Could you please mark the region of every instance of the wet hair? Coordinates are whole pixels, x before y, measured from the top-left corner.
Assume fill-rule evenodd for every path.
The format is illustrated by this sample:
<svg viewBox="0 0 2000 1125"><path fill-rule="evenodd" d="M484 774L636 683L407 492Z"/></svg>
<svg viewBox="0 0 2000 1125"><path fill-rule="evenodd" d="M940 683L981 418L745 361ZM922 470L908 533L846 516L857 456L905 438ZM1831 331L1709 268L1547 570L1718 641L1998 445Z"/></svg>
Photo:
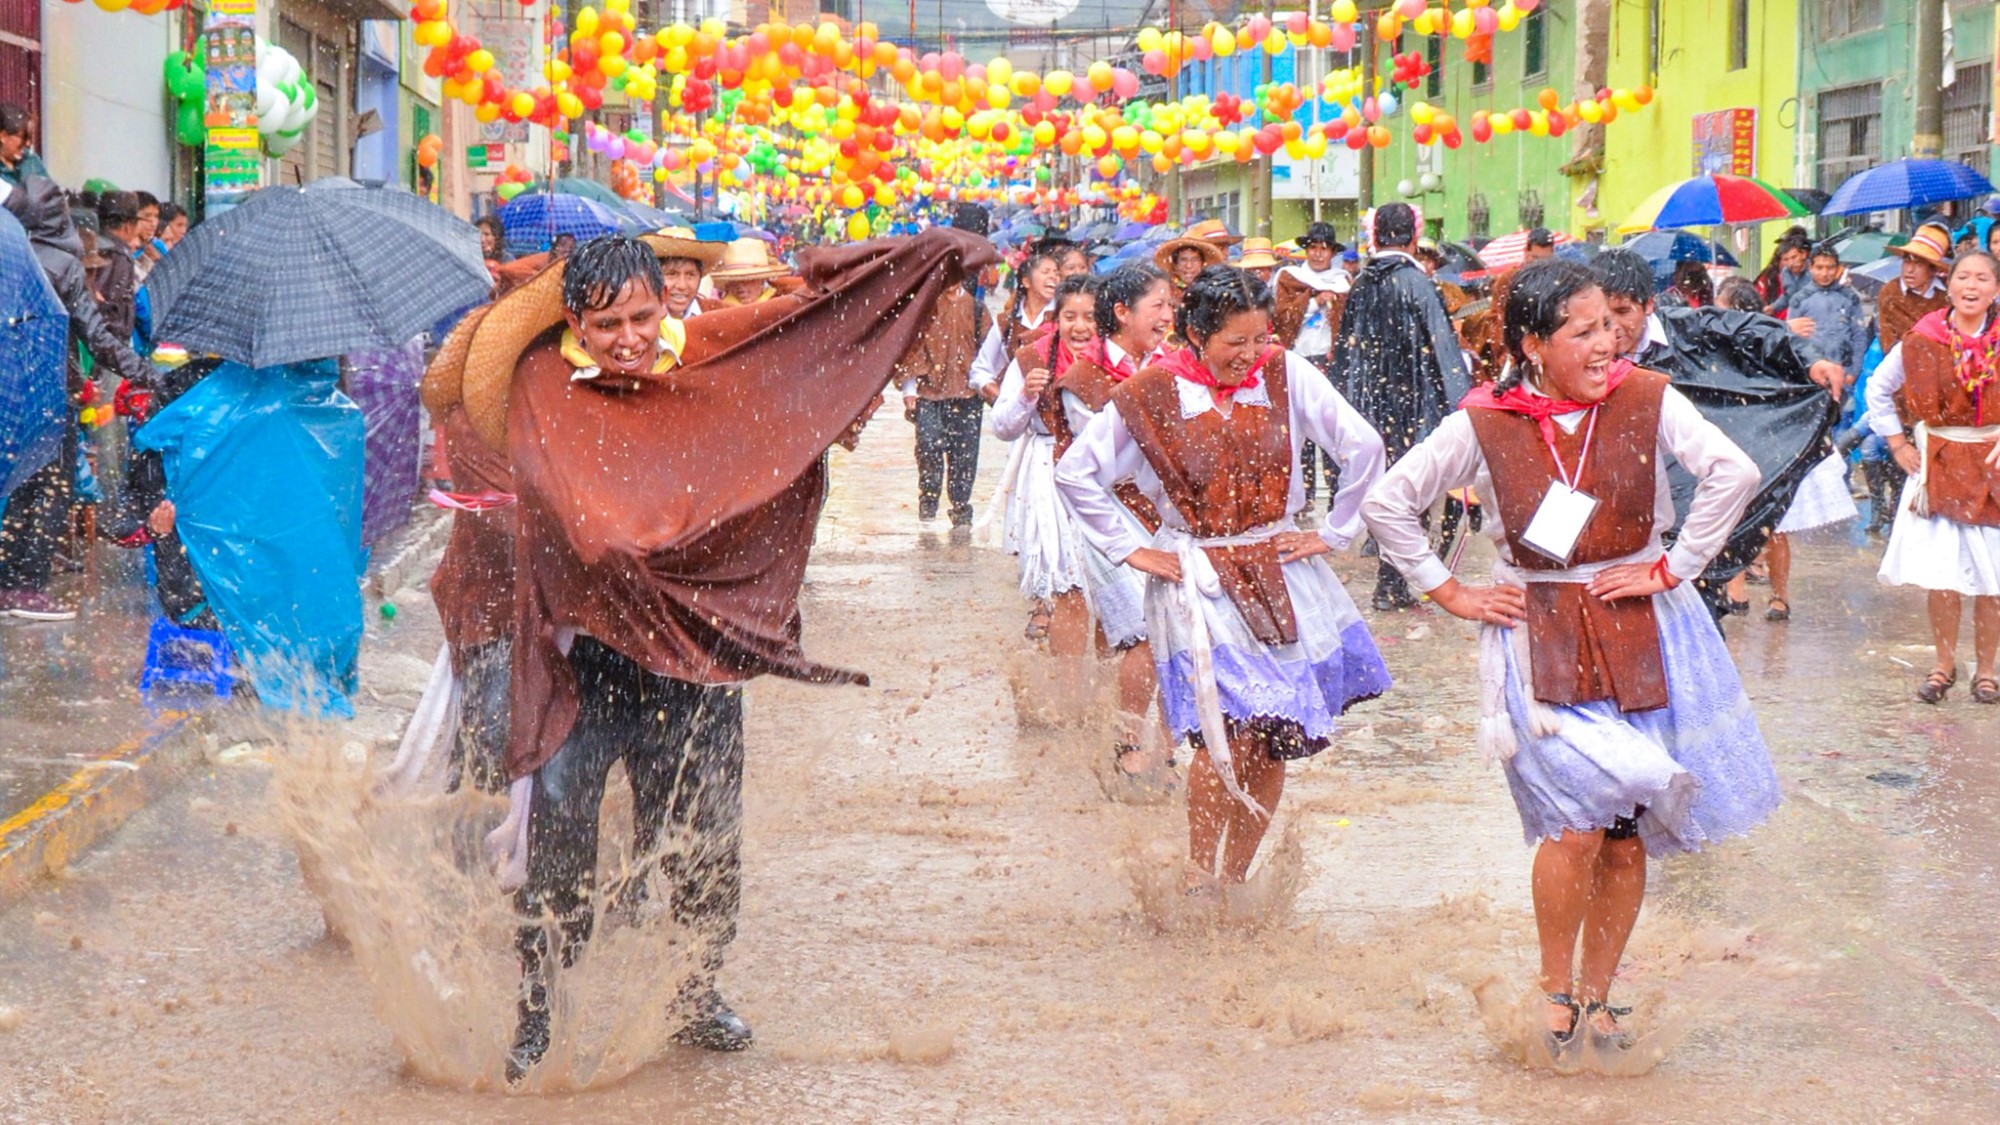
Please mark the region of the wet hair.
<svg viewBox="0 0 2000 1125"><path fill-rule="evenodd" d="M1714 288L1706 268L1702 263L1685 259L1676 265L1672 278L1672 287L1688 296L1691 304L1710 305L1714 304Z"/></svg>
<svg viewBox="0 0 2000 1125"><path fill-rule="evenodd" d="M25 108L15 104L0 104L0 134L22 137L27 137L30 130L31 116Z"/></svg>
<svg viewBox="0 0 2000 1125"><path fill-rule="evenodd" d="M1614 248L1600 253L1588 268L1607 295L1623 297L1642 303L1654 299L1656 290L1652 267L1645 258L1630 249Z"/></svg>
<svg viewBox="0 0 2000 1125"><path fill-rule="evenodd" d="M134 193L121 191L104 194L99 200L96 208L100 228L108 230L125 226L137 222L139 218L139 200Z"/></svg>
<svg viewBox="0 0 2000 1125"><path fill-rule="evenodd" d="M1555 238L1553 232L1543 227L1536 227L1529 231L1526 240L1526 246L1541 248L1552 248L1555 244Z"/></svg>
<svg viewBox="0 0 2000 1125"><path fill-rule="evenodd" d="M663 279L658 259L650 247L637 239L621 236L602 236L579 244L565 261L562 292L564 308L575 315L606 308L617 301L628 284L638 283L656 296L663 292Z"/></svg>
<svg viewBox="0 0 2000 1125"><path fill-rule="evenodd" d="M1098 279L1089 274L1079 274L1064 279L1059 285L1051 306L1054 311L1059 312L1069 298L1079 294L1089 294L1095 300L1098 289Z"/></svg>
<svg viewBox="0 0 2000 1125"><path fill-rule="evenodd" d="M1098 334L1107 339L1116 333L1120 327L1115 311L1117 306L1123 305L1130 309L1154 287L1167 282L1167 275L1151 263L1135 262L1123 266L1098 280L1097 301L1094 317Z"/></svg>
<svg viewBox="0 0 2000 1125"><path fill-rule="evenodd" d="M504 224L498 215L489 213L476 220L474 225L479 228L490 231L498 240L504 241L505 235Z"/></svg>
<svg viewBox="0 0 2000 1125"><path fill-rule="evenodd" d="M1959 269L1969 261L1984 261L1996 278L2000 278L2000 258L1983 250L1974 250L1961 253L1954 258L1947 278L1955 277Z"/></svg>
<svg viewBox="0 0 2000 1125"><path fill-rule="evenodd" d="M1376 209L1374 219L1375 244L1382 248L1399 248L1409 246L1417 238L1415 210L1409 205L1399 202L1391 202Z"/></svg>
<svg viewBox="0 0 2000 1125"><path fill-rule="evenodd" d="M1176 316L1176 327L1180 335L1192 344L1198 337L1205 340L1232 317L1251 311L1274 312L1275 302L1269 285L1237 267L1219 264L1206 267L1188 286Z"/></svg>
<svg viewBox="0 0 2000 1125"><path fill-rule="evenodd" d="M1503 312L1503 336L1512 363L1495 385L1503 392L1521 384L1529 364L1522 342L1530 335L1545 341L1568 322L1568 303L1578 294L1603 286L1596 272L1590 267L1564 258L1552 258L1529 263L1519 268L1508 291Z"/></svg>
<svg viewBox="0 0 2000 1125"><path fill-rule="evenodd" d="M1822 257L1832 258L1837 264L1839 260L1839 249L1829 240L1811 247L1809 251L1809 260L1816 260Z"/></svg>
<svg viewBox="0 0 2000 1125"><path fill-rule="evenodd" d="M1716 302L1719 307L1749 312L1763 312L1765 305L1755 283L1747 278L1732 276L1724 281L1717 291Z"/></svg>
<svg viewBox="0 0 2000 1125"><path fill-rule="evenodd" d="M149 206L153 207L157 210L160 205L160 199L149 192L141 190L132 193L137 201L138 209L142 210Z"/></svg>
<svg viewBox="0 0 2000 1125"><path fill-rule="evenodd" d="M159 206L158 218L160 226L164 228L176 219L184 217L188 214L186 208L179 204L171 201L162 201Z"/></svg>

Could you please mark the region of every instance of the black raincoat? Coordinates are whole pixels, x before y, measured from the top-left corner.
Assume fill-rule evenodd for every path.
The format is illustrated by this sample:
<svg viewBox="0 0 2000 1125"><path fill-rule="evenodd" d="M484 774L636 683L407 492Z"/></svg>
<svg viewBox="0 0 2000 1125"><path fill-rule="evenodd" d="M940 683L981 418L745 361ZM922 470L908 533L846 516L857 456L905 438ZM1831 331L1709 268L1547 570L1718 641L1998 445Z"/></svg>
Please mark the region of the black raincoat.
<svg viewBox="0 0 2000 1125"><path fill-rule="evenodd" d="M1374 256L1361 271L1346 302L1330 365L1330 378L1343 395L1381 434L1391 463L1427 436L1453 411L1470 385L1461 347L1437 286L1414 260L1398 253Z"/></svg>
<svg viewBox="0 0 2000 1125"><path fill-rule="evenodd" d="M1659 308L1656 313L1669 343L1655 343L1636 358L1640 366L1667 373L1675 387L1755 461L1763 477L1760 488L1725 546L1703 574L1703 593L1714 608L1721 584L1738 573L1763 549L1806 475L1832 451L1830 433L1839 409L1829 393L1809 379L1810 364L1795 335L1780 320L1758 313L1708 307L1704 308ZM1678 515L1685 518L1696 484L1688 471L1675 464L1669 471Z"/></svg>

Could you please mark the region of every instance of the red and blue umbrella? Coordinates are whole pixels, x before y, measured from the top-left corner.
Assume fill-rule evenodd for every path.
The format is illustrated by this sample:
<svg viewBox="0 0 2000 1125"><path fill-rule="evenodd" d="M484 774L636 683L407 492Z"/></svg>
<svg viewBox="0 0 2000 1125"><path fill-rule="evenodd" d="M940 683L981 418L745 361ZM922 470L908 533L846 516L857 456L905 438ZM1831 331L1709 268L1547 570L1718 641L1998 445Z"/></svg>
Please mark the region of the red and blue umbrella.
<svg viewBox="0 0 2000 1125"><path fill-rule="evenodd" d="M1902 159L1855 174L1842 183L1820 213L1827 216L1848 215L1909 208L1964 199L1993 192L1994 188L1987 178L1968 166L1959 162L1933 159Z"/></svg>
<svg viewBox="0 0 2000 1125"><path fill-rule="evenodd" d="M1810 216L1812 212L1782 190L1754 178L1722 174L1708 174L1663 187L1640 206L1627 221L1617 228L1621 234L1648 230L1721 225Z"/></svg>

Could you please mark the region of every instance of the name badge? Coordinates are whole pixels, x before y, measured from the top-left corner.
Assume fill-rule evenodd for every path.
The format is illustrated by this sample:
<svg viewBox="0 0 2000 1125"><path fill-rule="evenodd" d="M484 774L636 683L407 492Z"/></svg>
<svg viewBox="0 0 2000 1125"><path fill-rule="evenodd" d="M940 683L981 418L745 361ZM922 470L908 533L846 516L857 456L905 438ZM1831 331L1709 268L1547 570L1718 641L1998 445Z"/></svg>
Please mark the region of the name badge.
<svg viewBox="0 0 2000 1125"><path fill-rule="evenodd" d="M1551 482L1531 521L1520 537L1523 544L1550 559L1569 565L1577 542L1599 504L1596 498L1556 480Z"/></svg>

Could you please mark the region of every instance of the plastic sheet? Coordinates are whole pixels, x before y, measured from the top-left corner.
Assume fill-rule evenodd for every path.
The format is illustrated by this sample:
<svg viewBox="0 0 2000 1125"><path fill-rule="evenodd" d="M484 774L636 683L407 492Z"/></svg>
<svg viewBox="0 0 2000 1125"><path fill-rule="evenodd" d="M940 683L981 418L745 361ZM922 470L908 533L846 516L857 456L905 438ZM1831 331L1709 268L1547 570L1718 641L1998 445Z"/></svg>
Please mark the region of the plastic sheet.
<svg viewBox="0 0 2000 1125"><path fill-rule="evenodd" d="M362 629L360 528L364 432L361 410L338 390L335 361L323 360L257 370L226 362L137 432L135 445L161 452L170 498L177 504L177 526L211 605L265 705L311 714L349 717Z"/></svg>

